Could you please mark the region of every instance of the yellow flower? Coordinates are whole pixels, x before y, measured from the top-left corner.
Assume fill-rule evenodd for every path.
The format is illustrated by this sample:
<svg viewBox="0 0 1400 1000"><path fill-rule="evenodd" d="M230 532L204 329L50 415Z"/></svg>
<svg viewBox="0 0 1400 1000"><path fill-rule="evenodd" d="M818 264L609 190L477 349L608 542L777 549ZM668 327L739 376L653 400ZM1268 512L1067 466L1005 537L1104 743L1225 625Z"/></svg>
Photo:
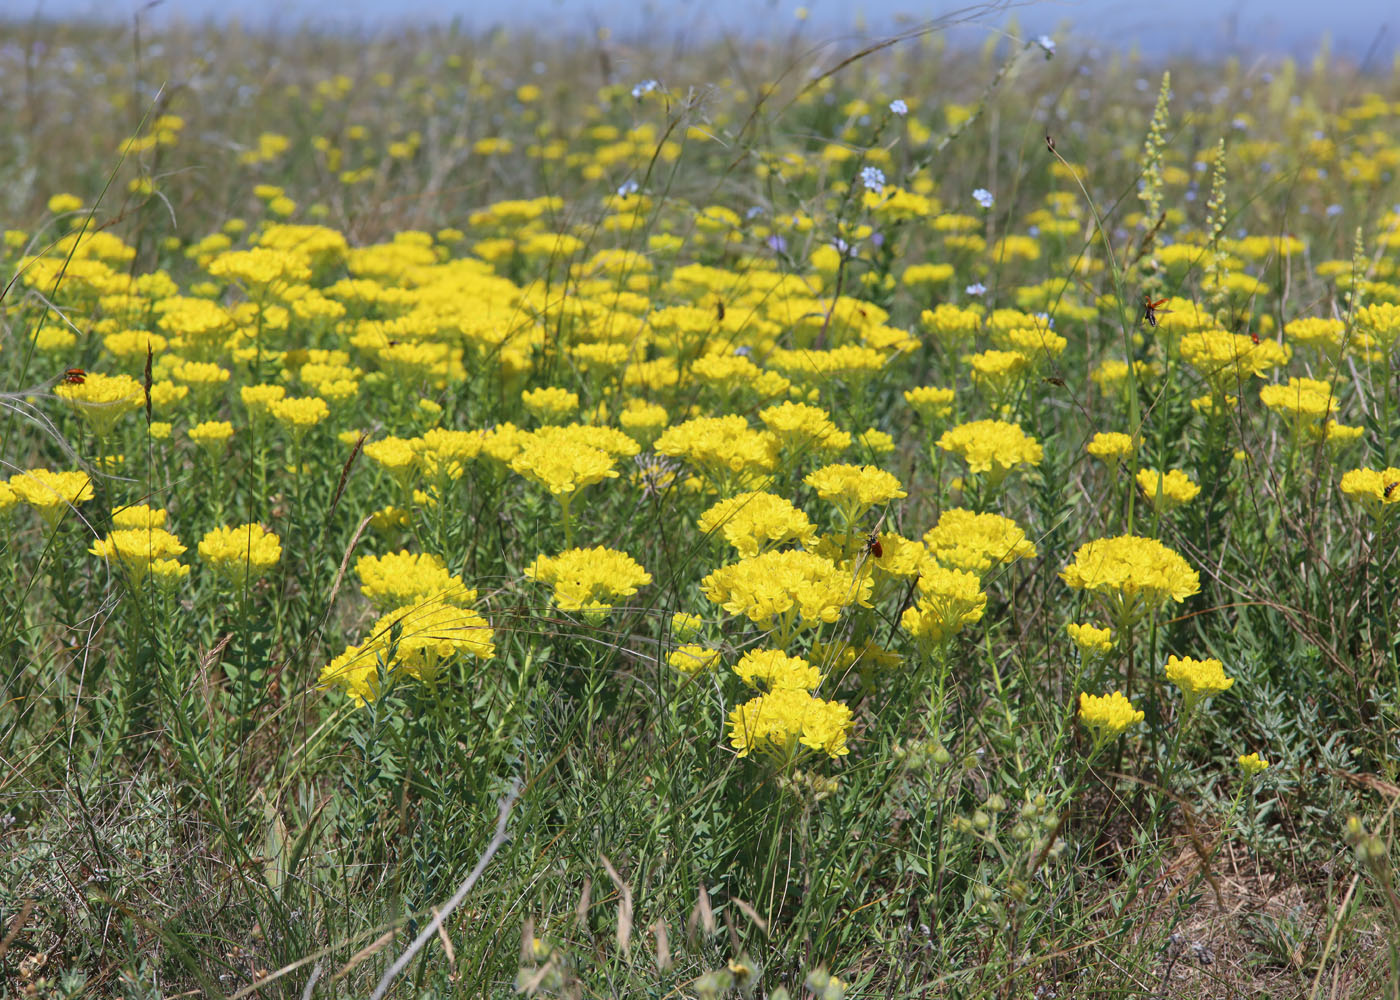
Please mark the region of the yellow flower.
<svg viewBox="0 0 1400 1000"><path fill-rule="evenodd" d="M1027 435L1018 425L998 420L981 420L961 424L942 434L937 443L940 449L962 456L972 473L987 473L991 484L997 485L1014 466L1021 464L1039 465L1043 455L1042 447L1035 439Z"/></svg>
<svg viewBox="0 0 1400 1000"><path fill-rule="evenodd" d="M1290 418L1296 428L1300 430L1336 415L1338 408L1336 389L1328 382L1309 378L1291 377L1286 385L1273 384L1263 387L1260 392L1261 401L1270 410Z"/></svg>
<svg viewBox="0 0 1400 1000"><path fill-rule="evenodd" d="M578 410L580 402L578 394L556 387L545 387L522 392L522 400L526 408L544 423L556 423L569 417Z"/></svg>
<svg viewBox="0 0 1400 1000"><path fill-rule="evenodd" d="M702 580L701 589L707 598L731 614L746 616L761 628L776 630L782 646L801 628L810 628L821 622L835 622L844 608L853 604L868 606L872 582L866 574L855 578L827 558L804 551L768 551L713 571Z"/></svg>
<svg viewBox="0 0 1400 1000"><path fill-rule="evenodd" d="M459 654L487 660L495 655L493 633L487 621L474 610L460 608L440 600L433 600L391 610L379 618L363 644L349 647L322 669L319 681L321 687L340 686L360 705L379 697L381 669L387 676L406 675L430 684L436 681L445 663Z"/></svg>
<svg viewBox="0 0 1400 1000"><path fill-rule="evenodd" d="M562 611L580 611L594 615L605 613L620 599L634 595L640 587L652 583L652 576L625 552L601 547L586 549L568 549L553 557L540 555L524 570L527 577L552 586L554 590L554 602Z"/></svg>
<svg viewBox="0 0 1400 1000"><path fill-rule="evenodd" d="M1135 449L1133 437L1129 434L1118 432L1099 432L1094 435L1086 449L1090 455L1110 464L1126 459Z"/></svg>
<svg viewBox="0 0 1400 1000"><path fill-rule="evenodd" d="M1355 319L1357 327L1371 338L1380 349L1381 357L1386 356L1393 350L1400 335L1400 305L1390 302L1383 302L1363 307L1357 311Z"/></svg>
<svg viewBox="0 0 1400 1000"><path fill-rule="evenodd" d="M1199 494L1201 488L1196 484L1181 470L1170 470L1165 473L1148 468L1138 470L1136 481L1144 496L1153 503L1155 509L1160 513L1187 503Z"/></svg>
<svg viewBox="0 0 1400 1000"><path fill-rule="evenodd" d="M1197 703L1229 689L1234 683L1234 679L1225 675L1221 661L1214 659L1197 660L1190 657L1179 657L1171 655L1165 669L1166 679L1181 689L1184 696L1184 712L1189 715Z"/></svg>
<svg viewBox="0 0 1400 1000"><path fill-rule="evenodd" d="M89 371L81 383L61 383L54 387L54 394L80 412L90 425L95 436L102 438L109 434L121 417L145 404L145 393L141 384L129 375L111 376Z"/></svg>
<svg viewBox="0 0 1400 1000"><path fill-rule="evenodd" d="M672 615L670 625L672 637L681 642L686 642L699 634L703 627L703 621L698 615L687 612L677 612Z"/></svg>
<svg viewBox="0 0 1400 1000"><path fill-rule="evenodd" d="M694 644L683 644L668 654L667 664L685 674L695 674L712 668L719 662L720 650Z"/></svg>
<svg viewBox="0 0 1400 1000"><path fill-rule="evenodd" d="M222 450L222 446L232 437L234 431L231 423L227 421L207 421L199 424L191 428L187 433L190 440L201 447L211 455L216 455Z"/></svg>
<svg viewBox="0 0 1400 1000"><path fill-rule="evenodd" d="M944 645L967 625L980 621L985 611L987 599L975 574L944 567L929 559L922 565L918 583L919 597L913 606L905 610L901 618L901 626L926 647Z"/></svg>
<svg viewBox="0 0 1400 1000"><path fill-rule="evenodd" d="M1182 334L1179 347L1182 359L1199 373L1211 387L1213 395L1219 396L1255 376L1261 376L1265 371L1286 364L1291 353L1287 347L1271 340L1262 340L1256 344L1250 337L1215 329Z"/></svg>
<svg viewBox="0 0 1400 1000"><path fill-rule="evenodd" d="M1125 535L1091 541L1077 549L1072 562L1059 574L1068 586L1098 594L1106 603L1110 618L1121 630L1170 601L1180 602L1200 590L1199 576L1180 555L1154 539Z"/></svg>
<svg viewBox="0 0 1400 1000"><path fill-rule="evenodd" d="M853 525L871 507L908 496L895 476L877 467L834 464L816 470L806 476L804 482L816 490L819 496L837 506L847 526Z"/></svg>
<svg viewBox="0 0 1400 1000"><path fill-rule="evenodd" d="M241 587L249 578L263 575L279 562L281 555L281 546L279 537L255 522L234 527L226 526L217 527L205 534L198 546L199 557L214 571L229 580L237 587Z"/></svg>
<svg viewBox="0 0 1400 1000"><path fill-rule="evenodd" d="M248 413L250 420L255 421L261 416L270 413L271 404L286 398L286 386L273 384L259 384L249 386L242 386L239 391L241 400Z"/></svg>
<svg viewBox="0 0 1400 1000"><path fill-rule="evenodd" d="M1388 513L1393 506L1400 503L1400 468L1389 467L1381 471L1365 468L1360 468L1349 471L1342 476L1340 483L1341 493L1366 507L1374 517L1381 517Z"/></svg>
<svg viewBox="0 0 1400 1000"><path fill-rule="evenodd" d="M954 389L928 386L909 389L902 394L905 400L926 422L935 422L946 418L951 415L954 401Z"/></svg>
<svg viewBox="0 0 1400 1000"><path fill-rule="evenodd" d="M1088 624L1070 623L1066 625L1066 633L1085 656L1101 656L1110 653L1113 644L1112 630L1108 628L1101 628Z"/></svg>
<svg viewBox="0 0 1400 1000"><path fill-rule="evenodd" d="M759 418L777 438L781 447L790 454L801 455L810 450L836 452L846 449L851 443L850 435L836 427L825 410L818 407L790 401L760 410Z"/></svg>
<svg viewBox="0 0 1400 1000"><path fill-rule="evenodd" d="M733 546L741 557L749 557L775 546L796 542L810 548L816 541L816 533L807 515L786 499L765 492L747 492L718 502L703 513L698 522L698 529L707 535L718 532Z"/></svg>
<svg viewBox="0 0 1400 1000"><path fill-rule="evenodd" d="M968 365L973 384L984 393L993 405L999 405L1018 389L1033 366L1030 357L1019 351L989 349L980 353L963 357L963 362Z"/></svg>
<svg viewBox="0 0 1400 1000"><path fill-rule="evenodd" d="M56 526L70 506L92 499L94 494L89 476L81 470L54 472L41 468L26 471L11 477L8 484L21 501L37 510L51 529Z"/></svg>
<svg viewBox="0 0 1400 1000"><path fill-rule="evenodd" d="M164 529L156 527L137 527L133 528L119 528L93 544L89 551L109 562L117 562L127 570L136 581L143 578L155 562L183 553L186 549L173 534Z"/></svg>
<svg viewBox="0 0 1400 1000"><path fill-rule="evenodd" d="M778 440L771 432L751 430L744 416L729 414L716 417L698 417L668 428L656 439L654 447L659 454L685 460L717 488L755 486L778 466Z"/></svg>
<svg viewBox="0 0 1400 1000"><path fill-rule="evenodd" d="M771 691L786 688L813 691L820 685L822 678L821 671L802 658L790 656L779 650L762 649L748 651L732 669L750 687Z"/></svg>
<svg viewBox="0 0 1400 1000"><path fill-rule="evenodd" d="M1081 692L1078 719L1094 733L1096 745L1101 745L1115 738L1145 718L1145 713L1134 709L1128 698L1117 690L1108 695L1096 696Z"/></svg>
<svg viewBox="0 0 1400 1000"><path fill-rule="evenodd" d="M1288 322L1284 328L1284 334L1290 341L1313 349L1336 361L1340 360L1345 341L1346 325L1341 319L1312 317L1304 317Z"/></svg>
<svg viewBox="0 0 1400 1000"><path fill-rule="evenodd" d="M1026 538L1023 530L1011 519L992 513L977 513L957 507L943 511L937 525L924 534L923 540L935 560L941 565L983 575L995 566L1007 564L1020 559L1037 557L1036 546Z"/></svg>
<svg viewBox="0 0 1400 1000"><path fill-rule="evenodd" d="M132 505L114 510L112 514L113 527L121 529L140 528L160 528L164 526L168 518L168 513L165 509L152 508L147 505Z"/></svg>
<svg viewBox="0 0 1400 1000"><path fill-rule="evenodd" d="M975 310L962 308L944 303L921 313L920 320L925 329L942 340L945 345L951 346L973 339L982 324L982 316Z"/></svg>
<svg viewBox="0 0 1400 1000"><path fill-rule="evenodd" d="M68 193L61 193L51 196L47 203L48 211L52 214L57 215L75 212L82 208L82 199L75 195Z"/></svg>
<svg viewBox="0 0 1400 1000"><path fill-rule="evenodd" d="M330 415L329 407L325 400L315 397L288 397L267 402L267 410L278 423L290 429L295 437L300 437Z"/></svg>
<svg viewBox="0 0 1400 1000"><path fill-rule="evenodd" d="M1270 765L1268 761L1260 757L1259 753L1255 752L1247 755L1241 755L1238 759L1238 763L1245 772L1246 776L1251 778L1267 769Z"/></svg>
<svg viewBox="0 0 1400 1000"><path fill-rule="evenodd" d="M401 487L407 487L417 471L419 456L411 441L395 436L391 436L366 444L363 449L364 455L388 472Z"/></svg>
<svg viewBox="0 0 1400 1000"><path fill-rule="evenodd" d="M380 556L366 555L357 560L355 570L361 581L361 591L378 610L385 611L392 608L435 600L461 606L469 605L477 600L477 591L468 588L460 578L448 572L442 560L432 554L412 554L403 550L397 553Z"/></svg>
<svg viewBox="0 0 1400 1000"><path fill-rule="evenodd" d="M802 747L834 758L848 754L847 737L854 722L849 707L840 703L817 698L802 689L780 688L757 697L734 709L728 717L731 744L742 758L757 750L784 765L803 757Z"/></svg>
<svg viewBox="0 0 1400 1000"><path fill-rule="evenodd" d="M602 450L577 441L569 442L554 436L532 436L526 439L522 448L511 460L510 465L515 472L544 487L555 496L566 495L607 478L616 478L619 474L613 467L613 457Z"/></svg>

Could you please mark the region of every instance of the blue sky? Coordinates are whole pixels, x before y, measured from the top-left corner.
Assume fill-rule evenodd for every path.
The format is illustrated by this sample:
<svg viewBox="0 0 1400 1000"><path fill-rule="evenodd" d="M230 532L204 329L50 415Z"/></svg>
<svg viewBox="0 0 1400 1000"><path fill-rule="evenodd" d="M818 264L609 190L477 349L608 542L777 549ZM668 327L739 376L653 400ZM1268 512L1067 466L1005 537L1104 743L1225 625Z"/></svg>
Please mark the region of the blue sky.
<svg viewBox="0 0 1400 1000"><path fill-rule="evenodd" d="M974 40L1004 24L1013 13L1024 33L1058 33L1070 24L1079 36L1096 38L1118 49L1135 45L1152 55L1284 52L1310 56L1325 32L1337 51L1359 59L1371 53L1372 65L1389 65L1400 41L1400 20L1395 3L1376 0L1172 0L1166 3L1144 3L1139 0L1053 0L1013 3L979 18L980 28L961 32L961 38ZM503 25L518 30L583 31L603 24L624 35L638 34L670 40L723 32L771 36L794 29L799 0L509 0L338 0L334 3L288 0L166 0L146 13L148 18L221 19L233 13L247 25L308 26L375 31L401 24L446 23L456 20L472 30ZM806 0L810 15L802 30L819 38L862 27L881 34L967 5L908 0ZM129 21L134 12L148 6L148 0L0 0L0 14L21 20L37 13L49 18L99 17Z"/></svg>

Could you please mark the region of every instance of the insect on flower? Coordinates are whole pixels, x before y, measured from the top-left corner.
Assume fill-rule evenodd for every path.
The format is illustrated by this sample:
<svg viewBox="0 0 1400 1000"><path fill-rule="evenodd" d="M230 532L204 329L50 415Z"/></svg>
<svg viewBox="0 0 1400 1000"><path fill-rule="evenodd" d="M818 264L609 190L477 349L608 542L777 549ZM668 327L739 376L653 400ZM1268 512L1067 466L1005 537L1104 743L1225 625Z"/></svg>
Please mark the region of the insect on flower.
<svg viewBox="0 0 1400 1000"><path fill-rule="evenodd" d="M866 552L875 558L878 559L883 557L883 549L877 528L869 534L866 544Z"/></svg>
<svg viewBox="0 0 1400 1000"><path fill-rule="evenodd" d="M69 384L81 384L85 383L86 371L80 368L69 368L63 373L62 382Z"/></svg>
<svg viewBox="0 0 1400 1000"><path fill-rule="evenodd" d="M717 297L716 300L716 304L717 320L721 322L725 319L726 312L723 300Z"/></svg>
<svg viewBox="0 0 1400 1000"><path fill-rule="evenodd" d="M1168 313L1172 310L1160 309L1168 300L1165 298L1154 301L1151 298L1150 294L1144 294L1144 307L1143 318L1151 327L1155 328L1158 324L1158 312Z"/></svg>
<svg viewBox="0 0 1400 1000"><path fill-rule="evenodd" d="M1400 481L1393 481L1384 486L1383 493L1383 498L1389 500L1392 494L1392 493L1400 483Z"/></svg>
<svg viewBox="0 0 1400 1000"><path fill-rule="evenodd" d="M1248 331L1252 342L1255 346L1260 344L1260 338L1258 332L1252 329Z"/></svg>

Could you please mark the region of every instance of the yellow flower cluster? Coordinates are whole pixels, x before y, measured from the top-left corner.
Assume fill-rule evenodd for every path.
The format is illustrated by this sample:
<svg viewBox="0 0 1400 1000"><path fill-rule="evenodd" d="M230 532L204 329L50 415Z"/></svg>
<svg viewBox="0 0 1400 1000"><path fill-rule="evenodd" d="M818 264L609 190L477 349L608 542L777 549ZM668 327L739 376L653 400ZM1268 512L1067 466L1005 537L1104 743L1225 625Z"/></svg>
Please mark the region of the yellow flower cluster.
<svg viewBox="0 0 1400 1000"><path fill-rule="evenodd" d="M747 492L719 501L703 513L698 520L698 529L707 535L717 532L745 558L757 555L767 549L793 542L809 547L817 543L816 532L807 514L784 498L766 492Z"/></svg>
<svg viewBox="0 0 1400 1000"><path fill-rule="evenodd" d="M790 656L782 651L773 649L749 650L732 669L748 686L767 691L783 689L796 689L813 692L822 682L822 672L803 658Z"/></svg>
<svg viewBox="0 0 1400 1000"><path fill-rule="evenodd" d="M56 526L70 506L92 499L94 494L88 473L79 470L55 472L42 468L35 468L12 476L7 484L18 499L36 510L50 528Z"/></svg>
<svg viewBox="0 0 1400 1000"><path fill-rule="evenodd" d="M159 527L142 526L126 528L117 528L101 539L97 540L88 551L106 561L119 563L134 581L140 581L149 573L165 580L173 580L188 575L189 567L181 564L173 557L185 552L186 548L173 533Z"/></svg>
<svg viewBox="0 0 1400 1000"><path fill-rule="evenodd" d="M1133 437L1129 434L1118 432L1099 432L1094 435L1086 447L1088 454L1109 464L1126 459L1135 449Z"/></svg>
<svg viewBox="0 0 1400 1000"><path fill-rule="evenodd" d="M1152 502L1156 511L1163 512L1185 504L1199 495L1201 488L1195 483L1181 470L1170 470L1164 473L1156 469L1144 468L1138 471L1136 481L1145 498Z"/></svg>
<svg viewBox="0 0 1400 1000"><path fill-rule="evenodd" d="M607 478L616 478L619 474L613 467L614 458L602 450L577 441L567 441L556 438L531 436L510 462L511 469L531 481L543 486L554 496L566 495Z"/></svg>
<svg viewBox="0 0 1400 1000"><path fill-rule="evenodd" d="M477 599L477 591L468 588L460 578L448 572L440 558L430 554L413 554L405 551L381 556L367 555L357 560L355 568L362 584L361 591L376 609L385 610L435 600L459 606L469 605Z"/></svg>
<svg viewBox="0 0 1400 1000"><path fill-rule="evenodd" d="M693 643L684 643L668 654L667 664L684 674L696 674L716 666L720 657L720 650Z"/></svg>
<svg viewBox="0 0 1400 1000"><path fill-rule="evenodd" d="M829 559L805 551L768 551L711 572L701 581L701 589L707 598L731 614L746 616L761 628L776 630L781 646L800 628L810 628L821 622L835 622L844 608L854 605L869 606L871 584L868 577L853 578Z"/></svg>
<svg viewBox="0 0 1400 1000"><path fill-rule="evenodd" d="M553 601L563 611L581 611L590 615L600 615L607 612L621 599L635 594L640 587L651 583L653 577L626 553L602 547L585 549L568 549L556 556L539 556L524 570L527 577L553 587Z"/></svg>
<svg viewBox="0 0 1400 1000"><path fill-rule="evenodd" d="M1119 691L1115 691L1108 695L1098 696L1080 693L1079 720L1094 733L1096 744L1106 743L1145 719L1145 713L1135 709L1130 700Z"/></svg>
<svg viewBox="0 0 1400 1000"><path fill-rule="evenodd" d="M924 534L923 540L934 560L943 566L983 575L993 567L1037 556L1036 547L1013 520L994 513L977 513L959 508L951 508L943 512L937 524Z"/></svg>
<svg viewBox="0 0 1400 1000"><path fill-rule="evenodd" d="M1180 602L1200 590L1199 576L1180 555L1154 539L1124 535L1089 542L1077 549L1071 563L1059 574L1068 586L1098 595L1105 602L1110 619L1121 629L1127 628L1147 614L1157 611L1168 601Z"/></svg>
<svg viewBox="0 0 1400 1000"><path fill-rule="evenodd" d="M402 675L412 677L430 685L435 683L444 665L455 656L468 655L482 660L495 656L494 636L489 624L476 611L461 608L442 600L434 599L394 609L380 617L363 643L350 646L322 669L319 681L321 687L340 687L359 705L376 700L381 692L381 679Z"/></svg>
<svg viewBox="0 0 1400 1000"><path fill-rule="evenodd" d="M77 410L88 422L97 438L103 438L110 434L120 418L145 404L145 393L142 385L129 375L108 375L96 372L87 372L81 383L61 383L54 387L54 394Z"/></svg>
<svg viewBox="0 0 1400 1000"><path fill-rule="evenodd" d="M1211 658L1200 660L1172 655L1168 660L1165 670L1166 679L1182 690L1184 697L1184 710L1188 715L1198 703L1225 691L1234 685L1234 679L1226 676L1221 661Z"/></svg>
<svg viewBox="0 0 1400 1000"><path fill-rule="evenodd" d="M1241 755L1238 759L1238 763L1248 777L1252 778L1267 769L1270 765L1268 761L1262 758L1255 752L1247 755Z"/></svg>
<svg viewBox="0 0 1400 1000"><path fill-rule="evenodd" d="M1102 628L1088 624L1068 623L1066 627L1066 632L1084 656L1102 656L1108 654L1112 649L1113 642L1112 629Z"/></svg>
<svg viewBox="0 0 1400 1000"><path fill-rule="evenodd" d="M1339 484L1342 494L1366 507L1376 518L1383 516L1400 503L1400 468L1389 467L1379 471L1368 468L1358 468L1344 473Z"/></svg>
<svg viewBox="0 0 1400 1000"><path fill-rule="evenodd" d="M1313 378L1296 378L1289 378L1286 385L1268 385L1259 391L1260 401L1274 412L1286 417L1294 426L1296 431L1314 429L1337 413L1337 392L1331 383Z"/></svg>
<svg viewBox="0 0 1400 1000"><path fill-rule="evenodd" d="M958 425L942 434L937 443L939 448L963 458L972 474L986 473L992 485L1000 483L1011 469L1020 464L1039 465L1043 456L1043 449L1035 439L1027 435L1018 425L1000 420L979 420Z"/></svg>
<svg viewBox="0 0 1400 1000"><path fill-rule="evenodd" d="M1182 335L1179 346L1182 359L1194 368L1211 388L1214 395L1223 396L1231 389L1235 389L1252 377L1262 376L1264 372L1287 363L1291 354L1288 348L1274 341L1262 340L1257 344L1248 336L1212 329Z"/></svg>
<svg viewBox="0 0 1400 1000"><path fill-rule="evenodd" d="M850 708L842 704L817 698L801 688L778 688L736 707L728 717L731 744L742 758L758 751L780 764L789 764L801 757L806 749L834 758L848 754L847 737L854 723Z"/></svg>
<svg viewBox="0 0 1400 1000"><path fill-rule="evenodd" d="M236 526L216 527L204 535L198 545L199 557L213 570L228 580L235 589L241 588L249 579L262 576L279 562L282 551L279 537L255 522Z"/></svg>
<svg viewBox="0 0 1400 1000"><path fill-rule="evenodd" d="M845 464L835 464L820 468L807 475L804 482L816 490L821 498L836 505L847 526L853 525L870 507L908 496L895 476L875 466L860 466Z"/></svg>
<svg viewBox="0 0 1400 1000"><path fill-rule="evenodd" d="M979 578L975 574L942 566L928 558L922 566L918 582L918 597L915 605L902 612L901 625L924 647L934 647L944 645L967 625L980 621L985 611L988 596L981 590Z"/></svg>
<svg viewBox="0 0 1400 1000"><path fill-rule="evenodd" d="M952 413L955 394L953 389L927 386L904 390L903 396L905 400L923 420L931 423L947 418Z"/></svg>
<svg viewBox="0 0 1400 1000"><path fill-rule="evenodd" d="M761 485L763 479L777 467L778 439L770 432L752 430L742 416L730 414L716 417L697 417L665 430L655 441L654 448L660 454L684 460L722 492L733 486L741 488Z"/></svg>

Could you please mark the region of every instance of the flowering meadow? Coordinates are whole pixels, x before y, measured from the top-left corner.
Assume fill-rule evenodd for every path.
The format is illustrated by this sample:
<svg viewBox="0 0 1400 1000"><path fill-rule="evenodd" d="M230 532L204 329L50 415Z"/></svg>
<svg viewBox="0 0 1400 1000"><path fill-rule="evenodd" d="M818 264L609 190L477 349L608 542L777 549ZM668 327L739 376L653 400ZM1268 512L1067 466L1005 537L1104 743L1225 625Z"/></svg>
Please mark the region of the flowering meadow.
<svg viewBox="0 0 1400 1000"><path fill-rule="evenodd" d="M806 34L694 44L407 31L382 37L24 24L0 48L0 389L0 995L7 997L734 997L1400 997L1395 818L1400 789L1400 65L1335 58L1163 63L1006 27L979 48L952 49L937 29L865 43Z"/></svg>

